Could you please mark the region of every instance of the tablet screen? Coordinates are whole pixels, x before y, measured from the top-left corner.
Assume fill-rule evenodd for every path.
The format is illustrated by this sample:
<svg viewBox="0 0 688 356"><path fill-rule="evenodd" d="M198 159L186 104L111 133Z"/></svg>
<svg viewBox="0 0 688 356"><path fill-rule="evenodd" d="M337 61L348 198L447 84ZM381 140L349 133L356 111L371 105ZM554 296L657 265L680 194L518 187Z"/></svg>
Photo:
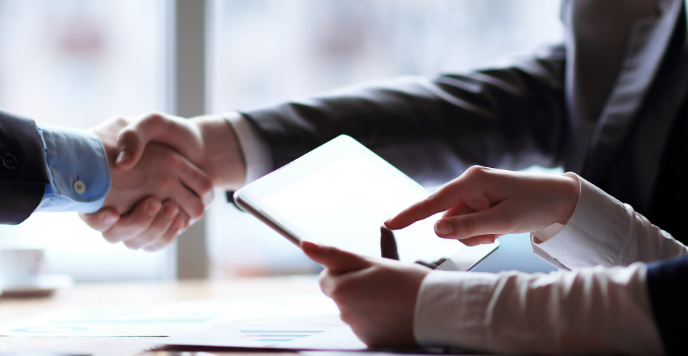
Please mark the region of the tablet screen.
<svg viewBox="0 0 688 356"><path fill-rule="evenodd" d="M319 242L353 252L370 256L381 256L380 227L384 221L392 217L403 209L426 197L407 186L367 159L357 151L352 151L264 200L263 209L277 215L303 239ZM395 231L396 243L400 260L436 260L442 251L446 252L448 257L464 246L457 241L441 239L434 234L433 225L438 217L431 217L402 230Z"/></svg>
<svg viewBox="0 0 688 356"><path fill-rule="evenodd" d="M451 259L446 270L466 270L481 260L496 248L497 244L469 248L455 240L438 238L434 232L434 222L440 218L439 214L417 222L407 228L395 231L393 236L381 236L380 228L385 221L411 205L427 197L430 192L350 137L340 136L281 169L239 190L235 200L295 243L301 240L317 242L362 255L374 257L391 257L384 254L390 251L390 240L397 259L407 262L423 261L433 262L443 258Z"/></svg>

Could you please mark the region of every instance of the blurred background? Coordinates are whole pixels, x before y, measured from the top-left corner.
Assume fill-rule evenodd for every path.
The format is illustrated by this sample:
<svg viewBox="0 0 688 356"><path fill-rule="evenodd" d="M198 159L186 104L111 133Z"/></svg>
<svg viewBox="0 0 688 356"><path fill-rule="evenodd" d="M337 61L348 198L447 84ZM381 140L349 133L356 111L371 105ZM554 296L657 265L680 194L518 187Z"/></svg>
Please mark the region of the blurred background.
<svg viewBox="0 0 688 356"><path fill-rule="evenodd" d="M219 113L261 104L280 101L357 82L403 75L429 75L444 71L466 71L507 55L531 51L562 38L558 1L541 0L205 0L204 15L195 22L204 29L202 43L194 44L204 49L203 63L205 113ZM0 107L45 123L86 129L113 115L138 115L151 110L174 111L175 63L171 58L176 35L175 2L162 0L0 0L0 99ZM170 279L175 277L176 248L153 254L128 250L122 244L110 245L99 234L83 224L75 213L36 213L20 226L0 226L0 247L45 247L51 272L71 274L78 281ZM207 215L203 231L212 278L240 275L302 273L317 270L296 247L247 214L238 211L225 201L223 192L216 192L216 198Z"/></svg>

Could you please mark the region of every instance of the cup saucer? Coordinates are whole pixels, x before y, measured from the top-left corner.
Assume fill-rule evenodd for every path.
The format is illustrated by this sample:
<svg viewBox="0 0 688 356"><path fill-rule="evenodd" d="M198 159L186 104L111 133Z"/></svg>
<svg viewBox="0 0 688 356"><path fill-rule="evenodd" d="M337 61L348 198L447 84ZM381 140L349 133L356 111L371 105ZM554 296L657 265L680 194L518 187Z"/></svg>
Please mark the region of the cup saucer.
<svg viewBox="0 0 688 356"><path fill-rule="evenodd" d="M73 284L73 280L71 276L62 274L42 274L31 281L17 282L10 282L4 283L0 282L0 297L29 297L48 296L58 289L68 287Z"/></svg>

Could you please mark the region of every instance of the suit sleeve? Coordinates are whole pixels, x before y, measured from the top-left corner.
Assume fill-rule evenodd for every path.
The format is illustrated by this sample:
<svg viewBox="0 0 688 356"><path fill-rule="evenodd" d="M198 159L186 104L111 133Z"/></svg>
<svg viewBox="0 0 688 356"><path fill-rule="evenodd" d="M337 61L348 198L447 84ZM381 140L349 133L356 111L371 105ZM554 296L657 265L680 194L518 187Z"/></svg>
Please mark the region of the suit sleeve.
<svg viewBox="0 0 688 356"><path fill-rule="evenodd" d="M50 181L43 150L42 138L34 121L5 112L0 110L0 224L17 224L29 217L42 200L46 186Z"/></svg>
<svg viewBox="0 0 688 356"><path fill-rule="evenodd" d="M667 354L688 354L688 345L685 341L685 324L688 317L688 275L688 255L654 263L648 265L647 276L647 287L654 316Z"/></svg>
<svg viewBox="0 0 688 356"><path fill-rule="evenodd" d="M538 164L545 166L555 166L561 159L567 122L564 94L565 51L563 45L545 48L535 56L512 59L507 63L464 74L444 74L433 77L407 77L344 88L312 97L276 105L240 111L247 117L270 147L275 169L341 134L347 134L364 144L413 177L419 162L422 170L434 174L448 173L443 178L454 178L458 172L441 172L448 165L438 161L439 152L445 152L467 164L480 164L516 169Z"/></svg>

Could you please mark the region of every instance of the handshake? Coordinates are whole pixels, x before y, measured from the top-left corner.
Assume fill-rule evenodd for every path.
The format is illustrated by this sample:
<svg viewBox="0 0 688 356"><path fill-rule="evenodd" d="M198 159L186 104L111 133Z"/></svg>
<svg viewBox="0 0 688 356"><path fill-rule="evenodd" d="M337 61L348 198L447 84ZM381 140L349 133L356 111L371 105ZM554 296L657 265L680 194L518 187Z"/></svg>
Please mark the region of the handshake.
<svg viewBox="0 0 688 356"><path fill-rule="evenodd" d="M234 131L224 116L212 115L186 119L160 113L151 113L137 118L114 117L91 129L100 139L105 149L110 169L111 187L101 210L91 214L80 214L81 218L91 227L101 232L106 240L113 243L122 242L129 248L156 251L171 243L177 236L202 217L205 209L213 200L213 187L232 189L238 188L244 183L245 165L243 155Z"/></svg>

